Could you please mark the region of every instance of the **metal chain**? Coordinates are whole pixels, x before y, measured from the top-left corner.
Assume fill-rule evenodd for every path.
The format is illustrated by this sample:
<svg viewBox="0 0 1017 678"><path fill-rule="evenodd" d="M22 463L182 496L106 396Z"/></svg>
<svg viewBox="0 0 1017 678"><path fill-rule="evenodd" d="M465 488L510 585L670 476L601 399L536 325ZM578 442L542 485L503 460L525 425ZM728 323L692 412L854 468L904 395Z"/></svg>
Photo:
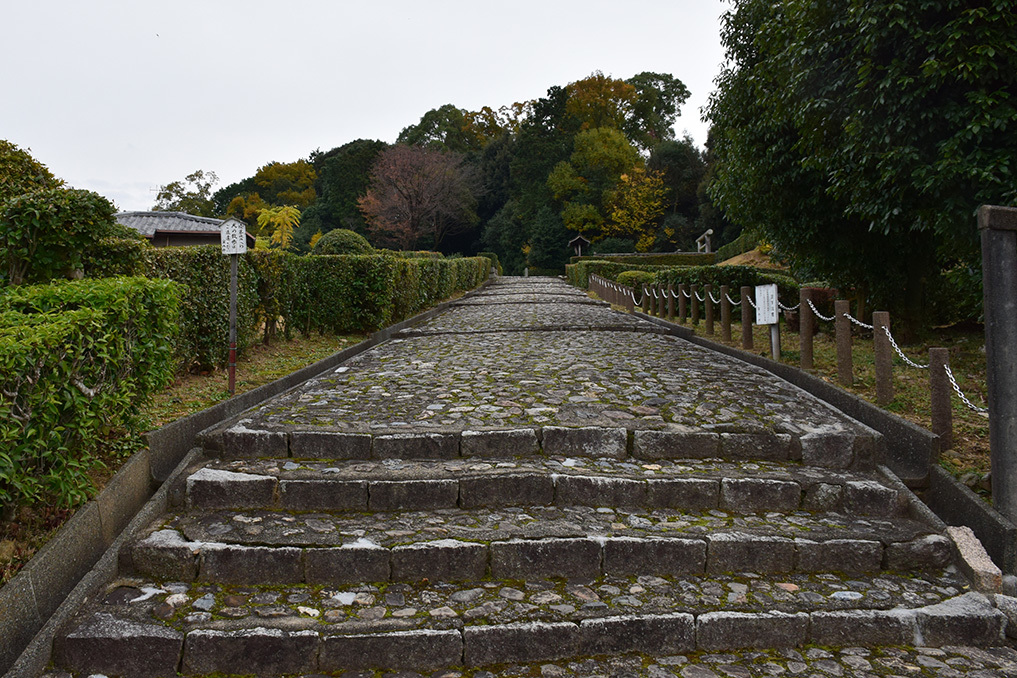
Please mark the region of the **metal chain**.
<svg viewBox="0 0 1017 678"><path fill-rule="evenodd" d="M891 344L897 353L902 359L904 362L912 367L920 369L928 369L929 365L920 365L910 360L901 350L894 339L888 327L884 325L882 328L885 332Z"/></svg>
<svg viewBox="0 0 1017 678"><path fill-rule="evenodd" d="M746 299L751 307L754 309L758 309L756 305L751 297L746 297Z"/></svg>
<svg viewBox="0 0 1017 678"><path fill-rule="evenodd" d="M742 303L739 301L737 302L733 300L729 294L726 295L726 296L729 303L734 306L738 306Z"/></svg>
<svg viewBox="0 0 1017 678"><path fill-rule="evenodd" d="M700 296L697 291L695 294L696 299L700 302L705 302L705 297Z"/></svg>
<svg viewBox="0 0 1017 678"><path fill-rule="evenodd" d="M872 330L875 328L871 325L869 325L862 322L853 317L848 313L842 314L850 321L855 324L864 329Z"/></svg>
<svg viewBox="0 0 1017 678"><path fill-rule="evenodd" d="M806 300L812 311L816 316L822 320L827 321L835 321L835 316L826 317L819 313L815 306L810 298Z"/></svg>
<svg viewBox="0 0 1017 678"><path fill-rule="evenodd" d="M793 311L797 310L800 306L802 304L795 305L794 307L790 307L786 306L780 302L778 301L778 305L782 310L789 311Z"/></svg>
<svg viewBox="0 0 1017 678"><path fill-rule="evenodd" d="M951 384L955 391L968 408L977 413L988 416L988 409L979 407L973 404L965 395L961 390L955 378L949 365L944 365L944 368Z"/></svg>
<svg viewBox="0 0 1017 678"><path fill-rule="evenodd" d="M636 306L641 306L642 304L642 300L641 298L638 302L636 299L634 290L633 290L629 293L633 303Z"/></svg>
<svg viewBox="0 0 1017 678"><path fill-rule="evenodd" d="M681 293L688 299L691 299L692 297L692 293L691 295L688 291L682 290L681 289Z"/></svg>
<svg viewBox="0 0 1017 678"><path fill-rule="evenodd" d="M656 287L651 287L650 289L652 293L655 300L659 300L658 292L657 291Z"/></svg>
<svg viewBox="0 0 1017 678"><path fill-rule="evenodd" d="M714 304L720 304L721 300L717 298L714 298L712 291L709 295L711 300Z"/></svg>

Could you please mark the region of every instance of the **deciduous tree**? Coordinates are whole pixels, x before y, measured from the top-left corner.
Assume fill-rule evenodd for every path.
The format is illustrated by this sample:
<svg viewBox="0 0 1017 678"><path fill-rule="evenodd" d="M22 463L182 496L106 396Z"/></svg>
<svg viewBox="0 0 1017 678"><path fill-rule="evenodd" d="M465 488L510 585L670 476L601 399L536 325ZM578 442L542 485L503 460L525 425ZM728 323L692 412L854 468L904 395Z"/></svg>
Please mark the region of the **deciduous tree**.
<svg viewBox="0 0 1017 678"><path fill-rule="evenodd" d="M212 198L213 194L212 189L218 182L218 176L213 172L206 172L199 169L180 180L161 186L157 194L157 204L151 208L155 211L176 211L198 216L211 217L215 216L215 205Z"/></svg>

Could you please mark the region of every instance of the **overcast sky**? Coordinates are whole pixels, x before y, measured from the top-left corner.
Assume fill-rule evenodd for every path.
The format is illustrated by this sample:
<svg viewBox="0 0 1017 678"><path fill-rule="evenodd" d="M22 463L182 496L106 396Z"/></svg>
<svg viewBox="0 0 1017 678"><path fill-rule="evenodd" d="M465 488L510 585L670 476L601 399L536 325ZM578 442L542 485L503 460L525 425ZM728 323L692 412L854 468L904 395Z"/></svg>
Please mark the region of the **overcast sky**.
<svg viewBox="0 0 1017 678"><path fill-rule="evenodd" d="M700 116L724 56L719 41L719 17L729 4L720 0L522 0L499 4L473 0L374 0L367 2L292 0L285 2L190 0L157 1L0 0L0 136L22 147L74 187L91 189L110 198L122 210L149 210L159 187L199 169L217 172L221 187L249 176L269 161L290 162L362 137L394 142L399 132L431 109L449 103L469 111L542 97L549 87L582 79L597 70L622 80L642 71L666 72L683 81L692 93L675 128L680 137L686 130L702 147L707 129Z"/></svg>

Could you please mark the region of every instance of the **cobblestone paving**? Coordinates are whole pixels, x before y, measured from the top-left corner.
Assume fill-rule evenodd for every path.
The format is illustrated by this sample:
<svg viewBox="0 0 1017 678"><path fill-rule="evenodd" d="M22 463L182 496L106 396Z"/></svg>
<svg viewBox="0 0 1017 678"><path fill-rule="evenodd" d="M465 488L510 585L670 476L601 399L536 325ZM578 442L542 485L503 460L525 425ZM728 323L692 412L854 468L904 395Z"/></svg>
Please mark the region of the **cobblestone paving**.
<svg viewBox="0 0 1017 678"><path fill-rule="evenodd" d="M659 332L659 328L598 304L588 303L574 291L556 295L499 293L499 288L565 291L564 283L506 283L409 331L412 336L397 338L348 361L342 367L257 410L243 425L254 430L328 430L382 434L391 432L489 430L537 426L619 426L632 430L655 429L790 433L859 431L859 425L810 395L757 368Z"/></svg>

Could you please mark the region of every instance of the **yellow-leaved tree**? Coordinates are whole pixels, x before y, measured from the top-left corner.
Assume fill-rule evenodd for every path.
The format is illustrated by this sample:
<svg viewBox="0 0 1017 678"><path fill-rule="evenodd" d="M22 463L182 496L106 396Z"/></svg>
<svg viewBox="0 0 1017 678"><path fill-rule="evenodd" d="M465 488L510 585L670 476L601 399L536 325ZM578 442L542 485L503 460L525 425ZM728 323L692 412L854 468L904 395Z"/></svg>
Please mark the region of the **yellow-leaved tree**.
<svg viewBox="0 0 1017 678"><path fill-rule="evenodd" d="M602 233L606 236L626 237L636 239L636 249L640 252L647 252L653 247L656 234L656 220L664 213L664 199L668 189L664 186L662 173L637 166L627 173L622 175L616 189L612 191L609 200L609 210L610 218L602 227Z"/></svg>
<svg viewBox="0 0 1017 678"><path fill-rule="evenodd" d="M258 216L257 222L262 233L271 233L270 242L272 246L285 250L291 246L293 239L293 232L300 222L300 210L295 206L285 206L269 207L262 209Z"/></svg>

